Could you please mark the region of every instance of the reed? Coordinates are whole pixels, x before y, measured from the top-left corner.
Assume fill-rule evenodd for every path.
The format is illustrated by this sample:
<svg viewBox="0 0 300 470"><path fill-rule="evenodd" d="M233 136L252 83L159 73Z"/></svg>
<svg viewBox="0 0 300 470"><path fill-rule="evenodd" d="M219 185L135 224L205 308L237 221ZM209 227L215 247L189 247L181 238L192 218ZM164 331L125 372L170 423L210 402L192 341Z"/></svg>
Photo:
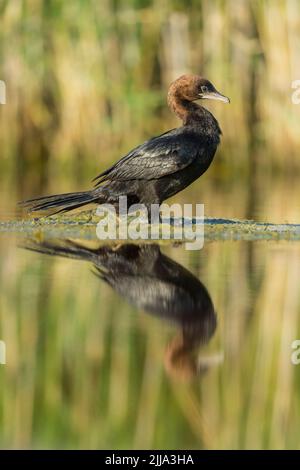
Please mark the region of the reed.
<svg viewBox="0 0 300 470"><path fill-rule="evenodd" d="M1 30L0 35L0 79L5 81L7 89L7 105L0 105L0 132L1 146L0 165L10 174L20 193L29 195L47 190L70 189L77 182L78 186L147 137L163 131L178 123L166 107L166 89L171 80L184 72L201 73L212 79L218 88L231 97L230 107L212 105L224 132L224 141L218 158L232 169L252 171L253 161L260 165L256 151L268 149L268 165L282 169L299 169L298 151L300 142L298 126L300 107L291 102L291 81L300 78L300 10L298 0L199 1L179 2L168 0L137 0L133 2L98 2L94 0L67 2L52 0L45 2L41 0L6 1L0 1Z"/></svg>
<svg viewBox="0 0 300 470"><path fill-rule="evenodd" d="M241 242L208 243L201 252L189 252L169 247L163 251L197 275L209 290L218 316L217 330L208 345L196 352L201 357L224 356L224 361L208 368L206 372L194 377L165 367L165 356L169 346L177 334L176 327L130 306L90 272L89 265L80 261L56 259L15 249L13 238L5 241L2 237L0 279L1 287L0 337L5 339L7 347L7 364L0 369L0 447L49 448L244 448L299 448L298 427L300 412L298 368L290 363L291 342L300 336L299 318L300 300L298 287L300 251L297 244L257 244Z"/></svg>

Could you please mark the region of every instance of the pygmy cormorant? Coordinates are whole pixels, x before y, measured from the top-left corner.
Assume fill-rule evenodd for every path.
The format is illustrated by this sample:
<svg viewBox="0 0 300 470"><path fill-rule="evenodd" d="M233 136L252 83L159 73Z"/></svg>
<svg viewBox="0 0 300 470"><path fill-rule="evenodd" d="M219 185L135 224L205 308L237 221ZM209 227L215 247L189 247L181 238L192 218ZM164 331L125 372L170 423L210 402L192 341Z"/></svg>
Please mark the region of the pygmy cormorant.
<svg viewBox="0 0 300 470"><path fill-rule="evenodd" d="M228 103L229 99L218 92L209 80L196 75L183 75L171 84L168 93L168 104L171 109L182 121L182 126L171 130L148 140L131 151L116 163L95 178L96 183L94 188L88 191L62 194L36 198L26 201L22 204L30 211L42 211L49 210L52 214L71 210L92 203L110 203L118 209L119 196L127 196L127 206L139 203L145 205L149 214L151 204L159 204L184 189L204 173L210 166L220 140L221 131L218 122L209 111L194 101L208 99L218 100Z"/></svg>

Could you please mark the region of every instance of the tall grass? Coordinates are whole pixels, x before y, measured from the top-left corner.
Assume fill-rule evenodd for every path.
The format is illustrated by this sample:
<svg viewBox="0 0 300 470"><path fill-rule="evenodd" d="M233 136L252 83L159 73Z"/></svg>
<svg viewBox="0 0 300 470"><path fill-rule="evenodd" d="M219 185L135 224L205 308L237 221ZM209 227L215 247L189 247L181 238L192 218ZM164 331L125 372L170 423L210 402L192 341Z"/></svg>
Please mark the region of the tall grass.
<svg viewBox="0 0 300 470"><path fill-rule="evenodd" d="M209 344L197 352L200 357L224 356L224 361L209 368L206 372L194 377L172 373L164 366L166 353L177 332L175 327L130 306L90 272L90 266L80 261L56 259L15 249L14 240L1 240L1 300L0 337L7 342L7 364L0 369L0 447L129 448L300 448L298 426L300 417L299 370L290 363L292 341L299 337L300 327L299 321L300 301L298 285L300 252L297 244L258 244L231 242L206 244L205 249L197 253L168 248L167 254L187 267L204 282L212 298L218 317L217 329Z"/></svg>
<svg viewBox="0 0 300 470"><path fill-rule="evenodd" d="M220 159L224 166L215 165L215 173L228 168L253 172L253 164L288 169L299 168L298 152L300 141L298 126L300 107L291 103L291 81L300 77L300 9L298 0L244 0L193 0L182 2L167 0L105 1L19 0L1 1L0 5L1 26L0 37L0 79L5 81L7 86L7 104L0 107L1 166L21 193L27 195L44 191L74 188L74 182L81 186L96 172L108 165L144 139L179 124L166 107L166 93L169 82L184 72L200 73L210 78L221 91L231 97L231 106L214 105L210 106L220 121L224 136ZM268 162L264 155L268 147Z"/></svg>
<svg viewBox="0 0 300 470"><path fill-rule="evenodd" d="M75 0L69 3L58 0L0 0L0 79L6 82L7 103L0 106L0 216L15 199L49 191L65 191L85 186L90 178L141 141L179 124L166 107L166 91L170 81L185 72L201 73L211 79L219 90L232 98L230 106L210 105L220 122L224 135L218 158L210 171L209 180L204 177L185 194L185 202L205 194L206 214L240 218L257 216L275 222L299 222L299 184L287 178L271 181L273 169L282 173L299 171L299 107L291 103L291 81L300 78L300 6L298 0L191 0L187 1L155 0ZM181 382L164 367L166 350L177 332L171 327L130 307L89 272L88 266L76 261L51 259L15 250L14 240L2 238L0 246L0 338L7 342L7 366L0 366L0 439L2 447L205 448L299 448L298 427L300 416L298 368L290 364L290 344L299 334L299 246L284 244L254 245L242 243L209 244L199 253L187 253L169 247L168 254L194 272L207 286L218 314L218 328L204 354L225 352L224 363L209 370L204 376Z"/></svg>

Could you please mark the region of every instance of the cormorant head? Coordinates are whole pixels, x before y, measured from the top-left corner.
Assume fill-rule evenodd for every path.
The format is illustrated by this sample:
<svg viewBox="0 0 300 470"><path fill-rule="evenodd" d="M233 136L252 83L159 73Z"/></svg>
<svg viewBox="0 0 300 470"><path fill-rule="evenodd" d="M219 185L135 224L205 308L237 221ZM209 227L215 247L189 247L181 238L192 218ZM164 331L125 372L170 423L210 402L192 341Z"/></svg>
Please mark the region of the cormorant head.
<svg viewBox="0 0 300 470"><path fill-rule="evenodd" d="M194 101L202 99L207 99L223 101L223 102L228 103L230 102L229 98L225 96L218 92L212 83L208 80L204 78L197 75L183 75L173 82L170 87L170 91L174 92L183 99L190 101Z"/></svg>

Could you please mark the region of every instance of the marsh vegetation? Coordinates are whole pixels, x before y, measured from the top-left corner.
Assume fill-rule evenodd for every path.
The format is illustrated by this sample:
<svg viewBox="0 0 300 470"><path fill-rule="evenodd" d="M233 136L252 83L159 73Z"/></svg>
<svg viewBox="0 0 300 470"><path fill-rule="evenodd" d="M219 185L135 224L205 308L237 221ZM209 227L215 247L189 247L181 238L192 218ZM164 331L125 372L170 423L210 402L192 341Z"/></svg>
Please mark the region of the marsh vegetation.
<svg viewBox="0 0 300 470"><path fill-rule="evenodd" d="M0 106L0 289L0 340L5 340L7 365L0 365L0 447L125 448L300 448L299 436L300 406L300 368L290 362L292 341L300 337L300 247L299 243L300 203L300 137L299 128L300 106L292 102L292 82L300 77L300 9L299 0L225 0L128 0L80 1L0 0L0 79L6 83L6 104ZM254 220L254 225L241 224L241 241L233 241L236 226L208 223L205 247L196 253L167 242L159 247L171 267L175 261L181 275L196 277L212 303L216 317L203 342L186 351L179 325L149 314L143 305L130 303L103 280L91 273L91 261L36 253L18 247L30 239L36 244L72 238L85 245L85 253L96 248L93 220L82 214L76 218L21 221L24 215L16 207L16 201L45 194L87 189L91 178L145 139L179 125L166 106L166 92L169 82L184 72L203 73L232 100L228 107L209 104L223 131L222 143L211 168L199 181L173 199L180 203L204 203L206 218ZM269 222L288 228L286 234L271 233Z"/></svg>

